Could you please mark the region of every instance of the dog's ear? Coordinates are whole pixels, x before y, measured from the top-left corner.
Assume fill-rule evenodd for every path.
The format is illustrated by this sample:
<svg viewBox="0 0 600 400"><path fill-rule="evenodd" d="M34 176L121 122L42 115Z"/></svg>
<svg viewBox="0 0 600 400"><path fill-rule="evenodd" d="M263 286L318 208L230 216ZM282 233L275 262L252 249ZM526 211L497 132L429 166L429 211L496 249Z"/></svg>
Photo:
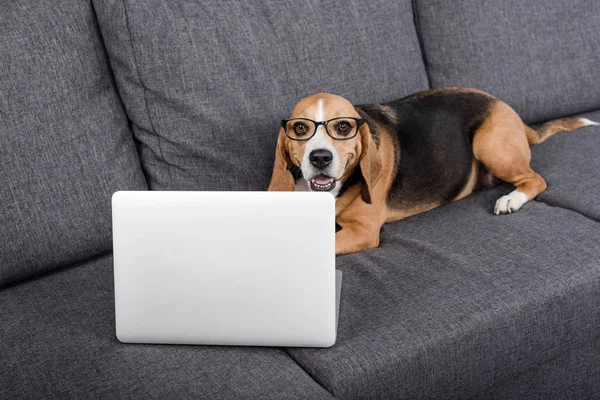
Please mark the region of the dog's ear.
<svg viewBox="0 0 600 400"><path fill-rule="evenodd" d="M295 181L291 171L293 165L285 147L285 140L286 136L282 128L279 133L273 170L271 180L268 189L270 191L294 191L295 187Z"/></svg>
<svg viewBox="0 0 600 400"><path fill-rule="evenodd" d="M378 149L367 124L366 123L361 126L360 130L362 149L359 165L364 181L361 191L361 196L363 201L368 204L372 204L372 195L374 187L379 180L382 168L382 162L378 152Z"/></svg>

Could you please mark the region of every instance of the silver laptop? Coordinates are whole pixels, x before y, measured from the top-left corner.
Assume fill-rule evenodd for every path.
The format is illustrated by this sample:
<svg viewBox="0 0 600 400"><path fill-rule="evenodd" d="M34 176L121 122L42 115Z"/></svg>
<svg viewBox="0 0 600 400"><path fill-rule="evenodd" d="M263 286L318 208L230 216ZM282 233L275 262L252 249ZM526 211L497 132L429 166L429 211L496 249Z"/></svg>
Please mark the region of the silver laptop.
<svg viewBox="0 0 600 400"><path fill-rule="evenodd" d="M335 270L335 199L328 193L304 192L208 192L122 191L114 194L112 200L116 323L116 335L120 342L222 345L328 347L335 344L341 280L341 272Z"/></svg>

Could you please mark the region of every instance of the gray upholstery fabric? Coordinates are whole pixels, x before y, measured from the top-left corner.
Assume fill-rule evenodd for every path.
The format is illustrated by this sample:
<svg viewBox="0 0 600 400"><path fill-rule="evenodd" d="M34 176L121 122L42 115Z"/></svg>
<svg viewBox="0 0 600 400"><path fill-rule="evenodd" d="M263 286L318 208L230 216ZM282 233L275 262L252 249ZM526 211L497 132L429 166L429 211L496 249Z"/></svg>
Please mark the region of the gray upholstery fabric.
<svg viewBox="0 0 600 400"><path fill-rule="evenodd" d="M79 0L54 1L4 1L0 3L0 63L2 67L0 85L0 285L24 277L109 250L111 238L110 211L110 195L116 190L146 188L125 114L113 84L109 68L90 3Z"/></svg>
<svg viewBox="0 0 600 400"><path fill-rule="evenodd" d="M320 92L331 92L346 96L355 103L389 101L428 87L413 20L411 1L353 0L340 7L339 3L320 0L311 2L283 1L248 2L215 0L202 2L149 0L111 0L95 2L101 29L119 89L134 127L134 133L141 143L141 160L152 189L263 190L268 188L280 119L288 117L294 104L304 96Z"/></svg>
<svg viewBox="0 0 600 400"><path fill-rule="evenodd" d="M600 377L600 349L598 345L600 338L598 336L595 340L523 373L517 374L487 391L473 397L474 399L491 400L503 400L544 399L561 400L584 399L600 399L600 379L589 379L590 376L595 377Z"/></svg>
<svg viewBox="0 0 600 400"><path fill-rule="evenodd" d="M528 203L516 214L497 216L491 214L495 200L512 189L502 185L424 214L384 226L380 248L337 258L337 266L344 272L337 344L326 351L311 349L287 349L288 353L335 396L341 398L467 398L507 379L569 351L576 351L597 338L600 323L600 224L572 211L536 202ZM597 379L591 372L580 371L581 379Z"/></svg>
<svg viewBox="0 0 600 400"><path fill-rule="evenodd" d="M280 349L237 347L143 345L121 344L115 337L112 257L106 256L94 261L5 288L0 291L0 355L0 399L32 398L59 399L114 398L157 399L179 398L214 399L262 398L283 399L322 399L331 397Z"/></svg>
<svg viewBox="0 0 600 400"><path fill-rule="evenodd" d="M600 222L600 130L600 126L590 126L575 131L556 134L545 142L532 148L532 168L543 176L548 184L548 189L537 198L541 201L574 210ZM589 119L600 122L600 111L582 115Z"/></svg>
<svg viewBox="0 0 600 400"><path fill-rule="evenodd" d="M488 91L506 101L516 109L525 120L533 122L600 108L600 2L592 0L554 0L548 1L498 0L415 0L418 25L420 29L425 57L432 86L468 86Z"/></svg>

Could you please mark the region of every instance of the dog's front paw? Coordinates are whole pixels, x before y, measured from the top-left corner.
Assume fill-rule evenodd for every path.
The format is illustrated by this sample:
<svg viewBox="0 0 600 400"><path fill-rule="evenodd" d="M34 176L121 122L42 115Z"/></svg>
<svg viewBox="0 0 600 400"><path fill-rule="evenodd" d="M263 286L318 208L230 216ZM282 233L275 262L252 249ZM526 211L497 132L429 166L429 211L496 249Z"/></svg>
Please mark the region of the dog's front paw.
<svg viewBox="0 0 600 400"><path fill-rule="evenodd" d="M498 215L501 214L511 213L517 211L527 202L527 198L525 194L515 189L514 191L507 195L500 197L497 201L495 205L494 214Z"/></svg>

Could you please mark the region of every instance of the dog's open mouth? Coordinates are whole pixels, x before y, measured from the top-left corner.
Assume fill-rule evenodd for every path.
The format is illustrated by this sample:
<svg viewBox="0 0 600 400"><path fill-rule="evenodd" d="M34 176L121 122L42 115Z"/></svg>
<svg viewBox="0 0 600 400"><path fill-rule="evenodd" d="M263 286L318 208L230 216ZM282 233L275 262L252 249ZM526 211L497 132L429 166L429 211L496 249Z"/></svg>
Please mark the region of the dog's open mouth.
<svg viewBox="0 0 600 400"><path fill-rule="evenodd" d="M319 175L310 180L310 186L313 191L330 191L335 188L336 182L333 178L325 175Z"/></svg>

